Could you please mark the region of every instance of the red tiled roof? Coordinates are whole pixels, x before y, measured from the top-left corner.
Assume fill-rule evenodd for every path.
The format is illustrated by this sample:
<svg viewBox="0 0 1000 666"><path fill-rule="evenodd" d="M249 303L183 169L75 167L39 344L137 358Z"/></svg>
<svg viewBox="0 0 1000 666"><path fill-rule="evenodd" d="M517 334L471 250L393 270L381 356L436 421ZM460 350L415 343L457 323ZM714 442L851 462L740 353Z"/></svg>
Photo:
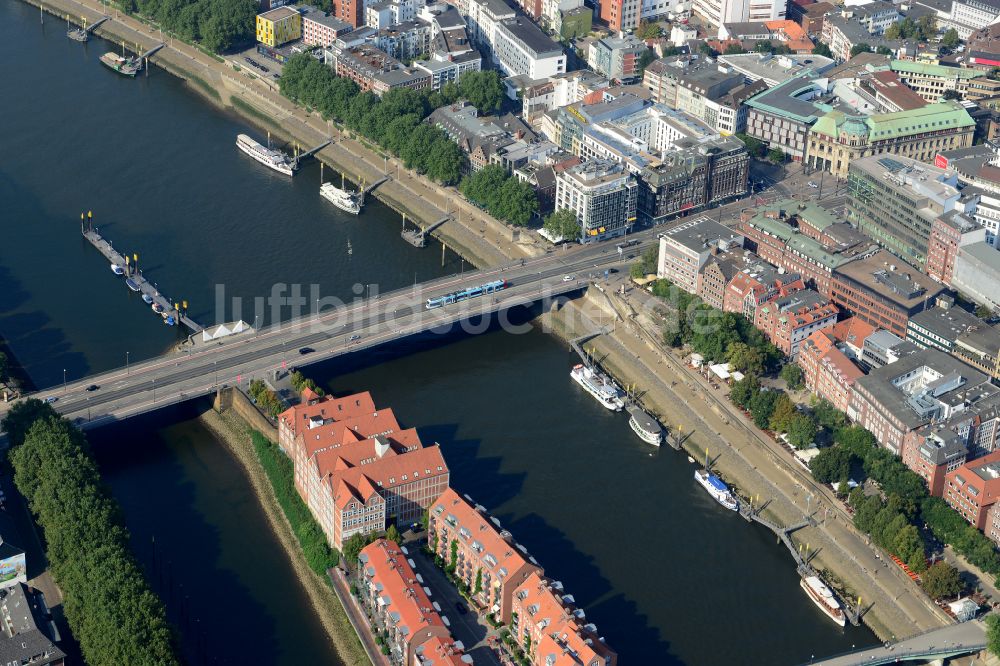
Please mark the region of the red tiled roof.
<svg viewBox="0 0 1000 666"><path fill-rule="evenodd" d="M876 331L876 328L858 317L854 316L837 323L831 330L831 332L837 340L858 348L863 347L864 341L872 334Z"/></svg>
<svg viewBox="0 0 1000 666"><path fill-rule="evenodd" d="M279 420L285 423L291 430L296 435L300 425L307 423L311 418L317 418L341 420L376 411L375 405L370 393L366 392L350 395L340 398L327 396L312 405L302 403L285 411L279 416Z"/></svg>
<svg viewBox="0 0 1000 666"><path fill-rule="evenodd" d="M419 663L434 666L467 666L467 662L462 659L464 652L454 641L448 640L435 636L426 641L417 649L417 653L423 659Z"/></svg>
<svg viewBox="0 0 1000 666"><path fill-rule="evenodd" d="M382 586L379 596L387 602L387 612L399 614L397 626L409 639L417 635L420 631L432 627L443 627L444 623L433 607L431 601L416 578L416 574L395 542L384 539L379 539L365 547L360 553L365 556L364 566L366 574L376 583Z"/></svg>

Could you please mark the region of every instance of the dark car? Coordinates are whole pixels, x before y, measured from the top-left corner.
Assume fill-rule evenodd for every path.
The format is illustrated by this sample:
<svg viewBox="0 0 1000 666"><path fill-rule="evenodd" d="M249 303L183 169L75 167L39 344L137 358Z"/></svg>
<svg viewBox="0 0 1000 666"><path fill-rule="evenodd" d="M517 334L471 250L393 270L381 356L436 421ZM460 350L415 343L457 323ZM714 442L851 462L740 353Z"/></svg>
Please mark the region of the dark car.
<svg viewBox="0 0 1000 666"><path fill-rule="evenodd" d="M463 615L468 613L468 607L462 602L458 602L454 605L459 614Z"/></svg>
<svg viewBox="0 0 1000 666"><path fill-rule="evenodd" d="M310 347L303 347L298 350L300 354L304 355L307 354L312 353L316 350Z"/></svg>
<svg viewBox="0 0 1000 666"><path fill-rule="evenodd" d="M92 384L87 387L86 386L86 391L91 392L98 390L100 388L99 385L93 384Z"/></svg>
<svg viewBox="0 0 1000 666"><path fill-rule="evenodd" d="M245 56L244 59L247 63L252 65L254 64L254 60L252 58L248 57Z"/></svg>
<svg viewBox="0 0 1000 666"><path fill-rule="evenodd" d="M259 69L265 73L269 72L270 71L269 68L263 65L259 65Z"/></svg>

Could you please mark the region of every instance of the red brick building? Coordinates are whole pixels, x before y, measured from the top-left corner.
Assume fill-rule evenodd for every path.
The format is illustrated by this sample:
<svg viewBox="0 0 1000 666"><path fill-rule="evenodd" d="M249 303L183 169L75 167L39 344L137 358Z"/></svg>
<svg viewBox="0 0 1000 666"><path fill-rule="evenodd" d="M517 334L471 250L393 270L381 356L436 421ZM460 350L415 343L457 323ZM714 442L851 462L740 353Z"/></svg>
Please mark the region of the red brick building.
<svg viewBox="0 0 1000 666"><path fill-rule="evenodd" d="M348 24L354 28L358 28L364 25L365 21L363 0L333 0L333 12L336 18Z"/></svg>
<svg viewBox="0 0 1000 666"><path fill-rule="evenodd" d="M405 525L420 519L425 511L449 486L449 472L438 445L423 447L415 429L401 429L391 409L377 410L368 392L340 398L318 399L312 394L300 405L285 411L279 418L279 444L293 461L295 487L325 533L330 544L339 550L353 534L382 531L391 523Z"/></svg>
<svg viewBox="0 0 1000 666"><path fill-rule="evenodd" d="M462 650L455 645L447 626L438 612L398 544L382 538L365 547L359 555L356 576L359 600L373 619L373 625L388 636L387 645L396 664L420 664L419 656L442 650L446 656L462 656Z"/></svg>
<svg viewBox="0 0 1000 666"><path fill-rule="evenodd" d="M617 654L590 628L582 623L576 614L577 610L569 602L560 584L547 579L538 572L534 572L515 591L512 603L511 635L519 645L528 646L526 651L533 666L617 666Z"/></svg>
<svg viewBox="0 0 1000 666"><path fill-rule="evenodd" d="M960 246L968 243L986 240L986 230L975 221L955 211L950 211L935 219L932 224L929 236L927 258L925 271L931 278L947 285L951 284L958 250Z"/></svg>
<svg viewBox="0 0 1000 666"><path fill-rule="evenodd" d="M846 413L849 406L851 390L855 381L864 374L835 343L835 338L828 329L816 331L802 344L797 361L803 371L806 386L819 397L828 401L838 409Z"/></svg>
<svg viewBox="0 0 1000 666"><path fill-rule="evenodd" d="M987 512L1000 496L1000 451L967 463L946 475L943 498L950 506L961 514L964 518L978 529L983 530L987 524Z"/></svg>
<svg viewBox="0 0 1000 666"><path fill-rule="evenodd" d="M455 543L455 575L473 590L472 598L482 608L504 623L510 623L511 601L516 587L524 582L530 574L541 571L541 567L514 540L510 533L499 528L486 514L482 507L476 507L451 489L447 489L429 510L428 542L431 548L449 566L452 562L452 548ZM479 578L479 591L475 592Z"/></svg>
<svg viewBox="0 0 1000 666"><path fill-rule="evenodd" d="M836 322L839 310L825 298L811 290L802 290L790 295L773 299L758 307L753 324L764 333L772 343L790 357L796 357L802 344L813 332L832 327Z"/></svg>

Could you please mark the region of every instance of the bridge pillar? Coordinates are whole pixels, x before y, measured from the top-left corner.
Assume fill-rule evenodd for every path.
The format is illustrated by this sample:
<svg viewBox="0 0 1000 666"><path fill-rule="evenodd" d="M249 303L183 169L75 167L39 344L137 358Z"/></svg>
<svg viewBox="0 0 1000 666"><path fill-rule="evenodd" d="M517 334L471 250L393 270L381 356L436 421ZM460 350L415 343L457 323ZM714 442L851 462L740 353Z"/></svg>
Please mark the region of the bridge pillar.
<svg viewBox="0 0 1000 666"><path fill-rule="evenodd" d="M232 391L234 390L232 387L224 388L219 387L216 391L215 397L213 401L213 409L219 413L223 413L232 407Z"/></svg>

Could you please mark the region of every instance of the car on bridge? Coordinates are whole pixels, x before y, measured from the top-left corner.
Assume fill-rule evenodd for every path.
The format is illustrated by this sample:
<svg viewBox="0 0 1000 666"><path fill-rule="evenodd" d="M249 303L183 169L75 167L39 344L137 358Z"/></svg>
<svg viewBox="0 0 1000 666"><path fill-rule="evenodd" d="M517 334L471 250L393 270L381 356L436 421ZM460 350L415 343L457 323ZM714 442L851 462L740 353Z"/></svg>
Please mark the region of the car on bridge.
<svg viewBox="0 0 1000 666"><path fill-rule="evenodd" d="M301 355L305 355L311 353L312 353L316 350L310 347L303 347L298 350Z"/></svg>
<svg viewBox="0 0 1000 666"><path fill-rule="evenodd" d="M56 402L59 398L55 396L50 396L44 399L44 404L50 404Z"/></svg>
<svg viewBox="0 0 1000 666"><path fill-rule="evenodd" d="M355 341L360 340L361 336L357 334L350 336L349 341L351 342Z"/></svg>
<svg viewBox="0 0 1000 666"><path fill-rule="evenodd" d="M100 388L99 385L93 384L92 384L84 389L88 392L92 392L96 391Z"/></svg>

